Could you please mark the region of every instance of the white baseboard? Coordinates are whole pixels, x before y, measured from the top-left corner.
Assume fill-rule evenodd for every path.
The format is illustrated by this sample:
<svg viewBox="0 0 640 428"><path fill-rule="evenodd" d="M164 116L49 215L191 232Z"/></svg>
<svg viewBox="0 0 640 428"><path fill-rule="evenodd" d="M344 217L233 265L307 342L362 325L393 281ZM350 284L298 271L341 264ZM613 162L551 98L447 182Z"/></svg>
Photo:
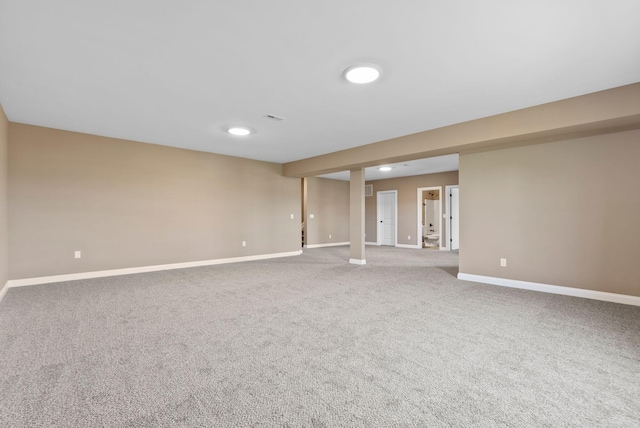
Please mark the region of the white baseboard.
<svg viewBox="0 0 640 428"><path fill-rule="evenodd" d="M305 245L305 248L310 248L308 249L317 248L329 247L350 245L350 242L335 242L337 243L333 243L317 244Z"/></svg>
<svg viewBox="0 0 640 428"><path fill-rule="evenodd" d="M249 256L219 259L191 262L178 263L140 267L98 271L59 275L30 278L13 280L9 280L5 288L35 285L40 284L53 283L76 280L114 276L178 269L240 262L261 260L284 257L295 256L302 254L302 250L291 252L277 253Z"/></svg>
<svg viewBox="0 0 640 428"><path fill-rule="evenodd" d="M631 305L640 306L640 297L613 293L575 288L523 281L484 276L471 274L458 273L458 279L462 280L489 284L507 287L537 291L555 294L565 295L590 299Z"/></svg>
<svg viewBox="0 0 640 428"><path fill-rule="evenodd" d="M421 245L413 244L396 244L395 247L400 248L419 249L423 248L422 247Z"/></svg>
<svg viewBox="0 0 640 428"><path fill-rule="evenodd" d="M366 260L364 259L355 259L351 258L349 261L350 264L360 265L364 265L366 264Z"/></svg>
<svg viewBox="0 0 640 428"><path fill-rule="evenodd" d="M7 281L0 289L0 302L1 302L9 287L9 281Z"/></svg>
<svg viewBox="0 0 640 428"><path fill-rule="evenodd" d="M365 245L379 246L381 245L376 242L365 242Z"/></svg>

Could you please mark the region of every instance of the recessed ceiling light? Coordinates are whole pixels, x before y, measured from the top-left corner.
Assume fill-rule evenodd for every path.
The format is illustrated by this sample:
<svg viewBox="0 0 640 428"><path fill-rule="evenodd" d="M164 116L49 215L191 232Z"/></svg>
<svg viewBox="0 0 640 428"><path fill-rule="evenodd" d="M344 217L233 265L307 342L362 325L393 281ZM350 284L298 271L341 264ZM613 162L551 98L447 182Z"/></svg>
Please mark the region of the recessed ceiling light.
<svg viewBox="0 0 640 428"><path fill-rule="evenodd" d="M392 168L388 166L383 166L385 167L380 167L379 170L385 172L390 171Z"/></svg>
<svg viewBox="0 0 640 428"><path fill-rule="evenodd" d="M246 136L250 134L251 134L251 130L249 128L243 127L231 127L226 131L229 133L236 136Z"/></svg>
<svg viewBox="0 0 640 428"><path fill-rule="evenodd" d="M347 80L352 83L360 84L364 84L372 82L378 79L380 75L380 67L370 64L361 64L359 65L355 65L346 69L344 75Z"/></svg>

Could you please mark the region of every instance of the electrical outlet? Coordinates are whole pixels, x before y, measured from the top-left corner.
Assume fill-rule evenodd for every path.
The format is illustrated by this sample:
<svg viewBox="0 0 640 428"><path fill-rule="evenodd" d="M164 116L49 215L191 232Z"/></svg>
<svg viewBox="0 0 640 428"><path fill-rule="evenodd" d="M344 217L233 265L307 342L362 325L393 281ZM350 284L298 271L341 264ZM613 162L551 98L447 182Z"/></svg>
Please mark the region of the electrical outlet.
<svg viewBox="0 0 640 428"><path fill-rule="evenodd" d="M329 233L329 239L333 238L332 237L331 233L330 235Z"/></svg>
<svg viewBox="0 0 640 428"><path fill-rule="evenodd" d="M74 258L76 259L80 259L81 257L81 251L75 251L74 254Z"/></svg>
<svg viewBox="0 0 640 428"><path fill-rule="evenodd" d="M407 239L410 240L411 240L411 236L409 235Z"/></svg>
<svg viewBox="0 0 640 428"><path fill-rule="evenodd" d="M500 261L500 266L502 267L506 267L507 265L507 259L505 258L501 258Z"/></svg>
<svg viewBox="0 0 640 428"><path fill-rule="evenodd" d="M314 214L310 214L309 218L310 217L312 220L314 218Z"/></svg>
<svg viewBox="0 0 640 428"><path fill-rule="evenodd" d="M291 219L294 219L294 214L292 214L290 215Z"/></svg>
<svg viewBox="0 0 640 428"><path fill-rule="evenodd" d="M246 247L246 241L242 241L242 246L245 247Z"/></svg>

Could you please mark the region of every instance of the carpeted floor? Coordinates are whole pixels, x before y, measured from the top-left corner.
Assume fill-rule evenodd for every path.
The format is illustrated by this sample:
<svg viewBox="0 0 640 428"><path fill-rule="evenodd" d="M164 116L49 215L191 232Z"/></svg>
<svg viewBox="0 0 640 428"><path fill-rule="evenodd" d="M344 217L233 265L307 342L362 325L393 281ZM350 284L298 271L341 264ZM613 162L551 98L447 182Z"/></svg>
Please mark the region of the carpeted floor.
<svg viewBox="0 0 640 428"><path fill-rule="evenodd" d="M9 289L0 306L0 427L164 426L168 427L285 426L289 427L530 426L640 426L640 307L457 281L457 253L367 247L367 266L348 265L348 247L307 250L297 257Z"/></svg>

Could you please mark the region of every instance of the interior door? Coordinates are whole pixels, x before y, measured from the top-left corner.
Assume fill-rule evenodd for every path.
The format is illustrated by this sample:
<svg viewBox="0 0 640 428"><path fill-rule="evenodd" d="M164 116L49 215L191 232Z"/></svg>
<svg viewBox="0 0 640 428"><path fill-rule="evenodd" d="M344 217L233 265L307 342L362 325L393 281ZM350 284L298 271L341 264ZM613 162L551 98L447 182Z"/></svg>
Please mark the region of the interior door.
<svg viewBox="0 0 640 428"><path fill-rule="evenodd" d="M379 225L380 223L379 232L381 237L380 244L385 245L395 246L396 242L396 192L380 192L379 197Z"/></svg>
<svg viewBox="0 0 640 428"><path fill-rule="evenodd" d="M451 227L450 236L451 250L459 250L459 187L454 187L450 189L450 223Z"/></svg>

